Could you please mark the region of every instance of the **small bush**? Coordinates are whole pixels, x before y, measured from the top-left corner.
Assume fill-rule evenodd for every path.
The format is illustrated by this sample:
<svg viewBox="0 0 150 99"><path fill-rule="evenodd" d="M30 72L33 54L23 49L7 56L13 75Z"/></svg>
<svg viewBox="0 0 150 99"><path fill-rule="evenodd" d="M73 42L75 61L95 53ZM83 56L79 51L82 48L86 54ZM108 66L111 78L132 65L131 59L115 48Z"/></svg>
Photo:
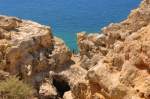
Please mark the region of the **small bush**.
<svg viewBox="0 0 150 99"><path fill-rule="evenodd" d="M33 90L31 86L25 83L24 83L14 76L12 76L8 78L4 81L1 81L0 84L0 99L2 98L3 99L31 99L28 97L32 96L33 92Z"/></svg>

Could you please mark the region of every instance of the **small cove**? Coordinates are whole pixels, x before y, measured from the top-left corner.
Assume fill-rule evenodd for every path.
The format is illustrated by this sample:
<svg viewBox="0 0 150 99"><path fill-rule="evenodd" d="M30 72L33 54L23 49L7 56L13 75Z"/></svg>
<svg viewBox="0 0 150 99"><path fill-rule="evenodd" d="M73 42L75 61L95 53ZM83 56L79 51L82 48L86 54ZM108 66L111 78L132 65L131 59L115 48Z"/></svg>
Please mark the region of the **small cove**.
<svg viewBox="0 0 150 99"><path fill-rule="evenodd" d="M94 33L99 32L101 28L113 22L113 23L118 22L126 18L132 9L136 8L139 4L141 0L113 0L113 2L110 0L59 0L0 0L0 14L4 15L15 16L26 19L35 21L40 23L43 24L51 26L53 30L53 34L63 39L70 48L71 49L75 49L77 48L76 41L76 34L77 32L86 31L89 33Z"/></svg>

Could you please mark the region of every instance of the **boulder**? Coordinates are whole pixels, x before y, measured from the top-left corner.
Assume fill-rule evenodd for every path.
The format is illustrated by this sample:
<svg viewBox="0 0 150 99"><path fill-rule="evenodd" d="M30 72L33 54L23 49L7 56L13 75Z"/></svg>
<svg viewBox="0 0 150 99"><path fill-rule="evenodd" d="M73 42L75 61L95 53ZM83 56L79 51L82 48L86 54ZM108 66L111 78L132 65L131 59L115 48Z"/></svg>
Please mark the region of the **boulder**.
<svg viewBox="0 0 150 99"><path fill-rule="evenodd" d="M73 97L71 91L67 91L69 92L65 92L63 98L64 99L73 99Z"/></svg>
<svg viewBox="0 0 150 99"><path fill-rule="evenodd" d="M42 98L47 99L51 99L49 98L55 99L53 98L57 97L57 91L53 84L52 85L52 81L46 80L45 80L40 87L39 92L41 99L44 99Z"/></svg>

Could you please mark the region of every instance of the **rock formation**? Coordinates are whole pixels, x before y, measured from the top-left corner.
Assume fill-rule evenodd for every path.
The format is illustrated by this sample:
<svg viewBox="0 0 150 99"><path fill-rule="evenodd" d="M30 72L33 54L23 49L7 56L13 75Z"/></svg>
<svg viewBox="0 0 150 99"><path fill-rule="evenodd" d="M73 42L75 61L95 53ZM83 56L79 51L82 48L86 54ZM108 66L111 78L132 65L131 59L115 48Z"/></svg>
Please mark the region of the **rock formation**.
<svg viewBox="0 0 150 99"><path fill-rule="evenodd" d="M14 17L0 16L0 80L4 80L6 78L10 75L17 75L20 79L32 84L37 90L38 98L41 99L150 99L150 43L150 0L143 0L141 4L137 9L133 10L126 20L119 23L113 23L108 26L103 28L100 33L93 33L87 34L83 32L77 34L79 51L79 55L72 55L72 54L61 39L52 35L51 28L47 26L44 26L34 22L26 20L22 20Z"/></svg>
<svg viewBox="0 0 150 99"><path fill-rule="evenodd" d="M100 34L90 34L86 35L86 34L82 32L78 34L78 43L81 55L81 66L89 71L86 76L88 83L84 83L80 82L72 92L73 92L76 99L95 99L92 97L96 95L104 97L102 98L95 98L96 99L103 99L103 98L108 99L150 99L150 69L149 64L150 66L149 59L149 42L150 24L149 26L150 20L150 5L149 0L143 0L139 8L133 10L127 19L120 23L110 24L109 26L102 29ZM80 91L77 95L77 90ZM84 85L85 89L82 88Z"/></svg>
<svg viewBox="0 0 150 99"><path fill-rule="evenodd" d="M33 83L33 85L37 85L41 83L50 70L55 70L55 69L64 65L70 61L71 61L71 53L62 40L56 37L53 37L50 27L42 25L39 24L31 21L26 20L22 20L14 17L0 16L0 67L1 73L0 71L0 76L3 77L7 76L7 72L11 75L16 75L22 79L26 80L28 82ZM45 82L43 86L46 85Z"/></svg>

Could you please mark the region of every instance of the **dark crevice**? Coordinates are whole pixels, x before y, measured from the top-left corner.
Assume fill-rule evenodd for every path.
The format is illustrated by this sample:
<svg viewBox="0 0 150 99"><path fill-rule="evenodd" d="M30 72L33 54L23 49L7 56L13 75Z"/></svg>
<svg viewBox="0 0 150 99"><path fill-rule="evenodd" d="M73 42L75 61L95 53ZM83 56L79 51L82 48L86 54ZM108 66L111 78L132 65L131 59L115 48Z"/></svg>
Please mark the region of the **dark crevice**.
<svg viewBox="0 0 150 99"><path fill-rule="evenodd" d="M53 80L53 84L56 88L59 96L60 97L62 98L65 92L70 90L70 86L69 86L68 82L65 81L61 79L59 79L59 76L58 78L54 78Z"/></svg>

